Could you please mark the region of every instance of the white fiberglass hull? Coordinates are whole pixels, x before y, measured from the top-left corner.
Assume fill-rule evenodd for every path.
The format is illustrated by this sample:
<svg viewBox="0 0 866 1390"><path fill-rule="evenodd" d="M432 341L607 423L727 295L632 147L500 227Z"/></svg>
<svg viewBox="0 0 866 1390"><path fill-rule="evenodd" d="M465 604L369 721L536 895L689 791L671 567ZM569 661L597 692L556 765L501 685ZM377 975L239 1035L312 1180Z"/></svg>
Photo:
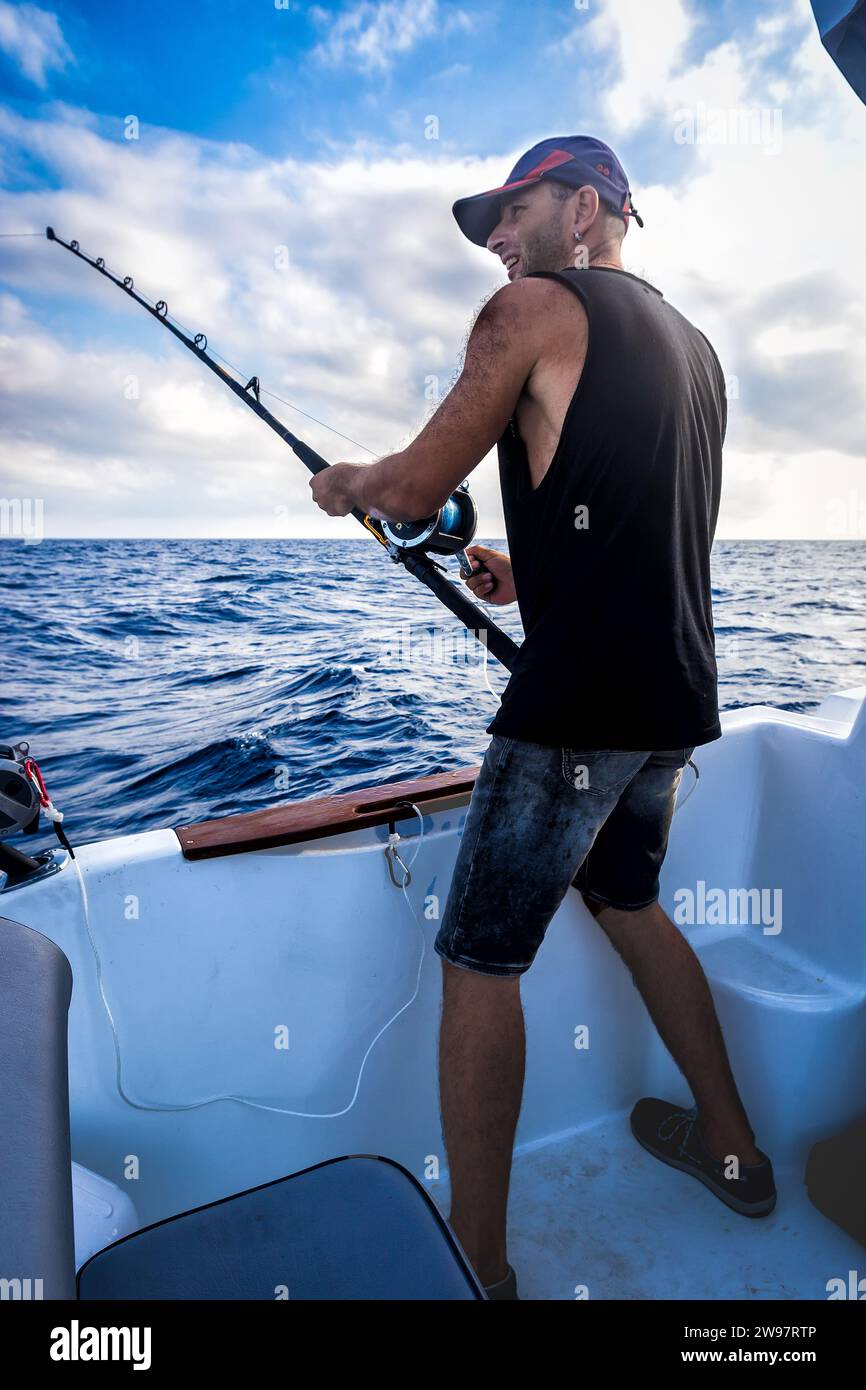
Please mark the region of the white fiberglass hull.
<svg viewBox="0 0 866 1390"><path fill-rule="evenodd" d="M724 738L695 752L701 780L675 816L660 898L672 916L690 900L696 921L683 926L710 977L733 1068L759 1143L773 1158L780 1193L777 1211L760 1223L735 1216L696 1183L651 1159L628 1134L627 1115L637 1097L653 1094L691 1105L688 1088L659 1040L625 969L574 890L570 890L522 987L528 1038L527 1075L511 1204L512 1247L526 1297L572 1298L585 1285L591 1297L826 1297L826 1282L854 1267L863 1250L813 1209L802 1185L809 1147L866 1112L866 915L860 866L866 857L866 690L833 696L813 718L756 708L723 716ZM68 1026L73 1158L129 1191L143 1224L346 1153L377 1153L399 1160L444 1203L447 1178L438 1109L436 1053L441 967L431 947L447 892L468 796L425 809L422 840L413 813L397 823L407 863L417 851L406 896L391 882L386 857L387 825L196 861L185 858L174 830L161 830L84 846L59 874L3 896L3 912L56 941L71 962L74 983ZM732 922L732 908L752 889L752 920Z"/></svg>

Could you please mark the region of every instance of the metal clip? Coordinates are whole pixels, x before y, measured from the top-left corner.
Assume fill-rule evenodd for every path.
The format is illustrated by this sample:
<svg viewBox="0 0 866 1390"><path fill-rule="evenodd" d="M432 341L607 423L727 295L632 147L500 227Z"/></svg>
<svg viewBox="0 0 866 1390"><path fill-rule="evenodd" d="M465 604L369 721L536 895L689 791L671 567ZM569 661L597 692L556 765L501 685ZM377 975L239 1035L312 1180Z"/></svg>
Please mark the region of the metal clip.
<svg viewBox="0 0 866 1390"><path fill-rule="evenodd" d="M389 875L394 886L400 888L408 887L411 882L411 871L402 859L396 847L402 838L394 830L389 835L389 842L385 852L388 865ZM398 882L395 876L392 859L397 861L404 873L403 883Z"/></svg>

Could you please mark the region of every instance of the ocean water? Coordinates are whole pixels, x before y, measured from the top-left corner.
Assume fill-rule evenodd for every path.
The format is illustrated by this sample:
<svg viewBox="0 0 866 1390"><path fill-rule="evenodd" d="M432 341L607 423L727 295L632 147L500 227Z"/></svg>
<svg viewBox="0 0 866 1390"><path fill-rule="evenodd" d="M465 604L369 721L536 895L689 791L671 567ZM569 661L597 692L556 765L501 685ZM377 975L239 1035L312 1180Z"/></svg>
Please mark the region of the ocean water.
<svg viewBox="0 0 866 1390"><path fill-rule="evenodd" d="M0 584L4 612L0 742L29 741L73 843L245 811L291 800L432 774L480 761L507 673L492 659L485 670L482 648L428 591L363 535L354 541L50 540L34 545L8 539L0 543ZM714 607L722 709L760 703L807 713L832 691L866 683L866 541L717 541L713 551ZM516 607L490 610L496 621L518 641L523 635ZM31 851L55 841L50 829L16 844Z"/></svg>

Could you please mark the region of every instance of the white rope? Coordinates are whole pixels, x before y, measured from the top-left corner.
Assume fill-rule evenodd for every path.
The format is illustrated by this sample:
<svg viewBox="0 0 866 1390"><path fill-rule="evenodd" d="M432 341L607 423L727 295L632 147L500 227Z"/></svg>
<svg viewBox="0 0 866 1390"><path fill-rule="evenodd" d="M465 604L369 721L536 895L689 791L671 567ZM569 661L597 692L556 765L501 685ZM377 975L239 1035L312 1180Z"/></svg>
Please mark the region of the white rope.
<svg viewBox="0 0 866 1390"><path fill-rule="evenodd" d="M78 859L73 860L81 892L85 928L95 962L98 991L111 1029L115 1058L115 1084L121 1099L131 1108L145 1112L168 1113L191 1111L222 1101L230 1101L256 1109L297 1118L324 1119L338 1118L348 1113L357 1101L364 1071L369 1057L378 1041L400 1016L414 1003L418 996L426 950L426 940L422 924L406 891L411 875L410 871L420 850L424 835L423 814L415 803L407 803L420 819L420 832L415 852L407 866L395 849L401 838L396 832L391 832L385 853L393 852L405 874L401 888L420 937L420 952L414 990L411 996L380 1029L370 1043L363 1056L351 1100L343 1109L333 1112L318 1113L297 1111L253 1100L247 1097L230 1094L219 1094L182 1104L138 1102L130 1096L124 1086L121 1050L116 1025L105 991L101 959L91 930L91 918L86 887Z"/></svg>

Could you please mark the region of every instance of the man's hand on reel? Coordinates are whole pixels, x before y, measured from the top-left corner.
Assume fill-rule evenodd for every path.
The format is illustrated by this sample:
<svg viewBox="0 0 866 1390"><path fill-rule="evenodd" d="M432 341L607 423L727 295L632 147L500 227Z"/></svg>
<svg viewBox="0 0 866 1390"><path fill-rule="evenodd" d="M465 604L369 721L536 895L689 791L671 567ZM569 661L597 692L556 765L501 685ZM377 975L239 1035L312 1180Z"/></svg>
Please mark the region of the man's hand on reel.
<svg viewBox="0 0 866 1390"><path fill-rule="evenodd" d="M476 568L474 574L463 581L475 596L487 603L503 606L515 602L517 598L514 583L511 562L508 555L481 545L473 545L466 548L466 554L470 561L475 561L486 568Z"/></svg>

